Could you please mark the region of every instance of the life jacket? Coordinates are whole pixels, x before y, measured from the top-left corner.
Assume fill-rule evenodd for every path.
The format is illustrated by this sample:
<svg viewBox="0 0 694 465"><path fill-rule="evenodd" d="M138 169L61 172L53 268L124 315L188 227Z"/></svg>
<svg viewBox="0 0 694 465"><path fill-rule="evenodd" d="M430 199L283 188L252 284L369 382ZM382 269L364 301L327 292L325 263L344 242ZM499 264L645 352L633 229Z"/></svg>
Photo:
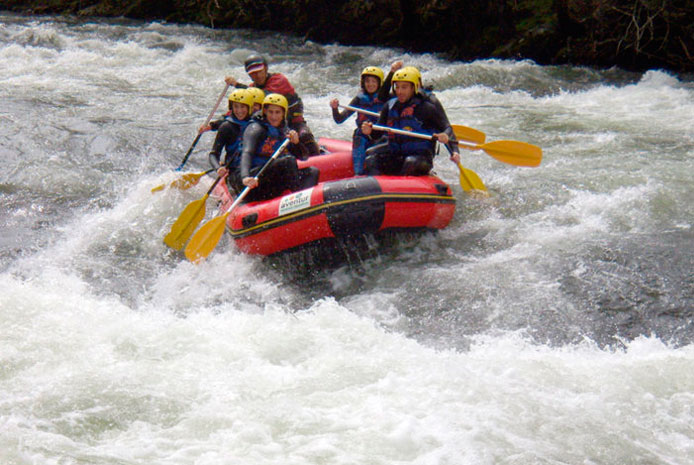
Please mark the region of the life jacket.
<svg viewBox="0 0 694 465"><path fill-rule="evenodd" d="M388 101L388 109L387 126L398 129L425 134L434 134L431 130L424 127L423 122L415 117L416 109L423 101L420 97L415 95L403 106L399 110L394 107L398 102L397 96ZM432 150L432 142L427 140L410 136L406 136L389 132L388 135L388 141L391 152L398 153L410 153L423 150Z"/></svg>
<svg viewBox="0 0 694 465"><path fill-rule="evenodd" d="M251 119L247 118L244 120L240 120L232 114L230 115L225 115L225 120L238 127L238 134L237 138L233 141L228 143L225 147L227 157L234 157L231 166L234 166L238 164L238 158L237 156L241 149L242 140L242 136L245 129L251 121Z"/></svg>
<svg viewBox="0 0 694 465"><path fill-rule="evenodd" d="M286 137L285 132L286 127L282 127L278 128L273 126L263 119L264 120L255 120L256 123L263 125L266 131L266 138L258 145L251 162L251 168L263 166L279 147L283 142Z"/></svg>
<svg viewBox="0 0 694 465"><path fill-rule="evenodd" d="M378 97L377 92L370 94L363 91L356 96L357 102L356 107L361 109L378 113L380 112L384 104ZM373 123L377 122L379 116L373 116L362 113L357 113L356 124L359 129L364 121L369 121Z"/></svg>

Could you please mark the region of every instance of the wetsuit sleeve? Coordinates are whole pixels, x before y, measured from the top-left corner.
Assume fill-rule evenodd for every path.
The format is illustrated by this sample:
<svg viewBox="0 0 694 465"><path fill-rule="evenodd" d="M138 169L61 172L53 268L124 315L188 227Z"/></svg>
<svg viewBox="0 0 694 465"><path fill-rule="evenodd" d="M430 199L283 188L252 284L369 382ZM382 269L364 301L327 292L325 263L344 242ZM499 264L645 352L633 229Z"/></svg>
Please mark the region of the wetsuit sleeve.
<svg viewBox="0 0 694 465"><path fill-rule="evenodd" d="M391 70L386 77L378 92L378 99L383 102L387 102L391 97L391 93L390 95L391 89L392 79L394 74Z"/></svg>
<svg viewBox="0 0 694 465"><path fill-rule="evenodd" d="M300 160L308 160L310 153L308 149L304 143L300 142L298 144L294 144L290 142L287 147L288 152L296 158ZM287 127L284 132L285 137L288 137L289 129L291 128Z"/></svg>
<svg viewBox="0 0 694 465"><path fill-rule="evenodd" d="M295 144L289 143L288 148L289 152L296 158L300 160L307 160L309 157L309 151L305 145L301 143Z"/></svg>
<svg viewBox="0 0 694 465"><path fill-rule="evenodd" d="M428 99L436 108L437 112L438 112L442 115L445 120L446 124L450 126L450 123L446 113L439 99L432 93L427 97L424 98Z"/></svg>
<svg viewBox="0 0 694 465"><path fill-rule="evenodd" d="M209 123L211 130L216 131L225 120L226 119L217 119L219 120L212 121Z"/></svg>
<svg viewBox="0 0 694 465"><path fill-rule="evenodd" d="M215 171L219 169L220 165L219 159L219 155L213 152L212 151L209 155L209 160L210 164Z"/></svg>
<svg viewBox="0 0 694 465"><path fill-rule="evenodd" d="M289 114L289 121L292 122L297 118L303 119L303 111L304 113L303 101L295 94L287 97L289 105L288 104Z"/></svg>
<svg viewBox="0 0 694 465"><path fill-rule="evenodd" d="M239 172L241 179L249 177L253 156L256 152L259 144L266 136L265 132L266 132L262 125L257 123L250 123L243 134L242 143L243 148L241 154Z"/></svg>
<svg viewBox="0 0 694 465"><path fill-rule="evenodd" d="M438 106L430 100L423 103L420 107L422 112L421 114L421 119L437 133L444 132L449 136L449 141L446 145L451 153L459 152L457 140L443 108L439 102Z"/></svg>
<svg viewBox="0 0 694 465"><path fill-rule="evenodd" d="M439 99L432 93L428 98L431 103L435 106L436 110L442 117L447 127L445 131L449 138L449 142L448 146L451 153L455 152L459 152L457 141L454 131L445 111Z"/></svg>
<svg viewBox="0 0 694 465"><path fill-rule="evenodd" d="M441 103L437 97L433 94L431 94L430 97L431 102L433 103L437 111L442 117L444 121L446 126L446 130L444 131L449 137L449 142L447 145L451 153L458 153L459 149L456 136L445 111Z"/></svg>
<svg viewBox="0 0 694 465"><path fill-rule="evenodd" d="M448 148L451 154L455 153L459 153L459 148L457 139L455 134L452 128L449 124L446 130L445 131L446 133L449 137L449 141L447 145Z"/></svg>
<svg viewBox="0 0 694 465"><path fill-rule="evenodd" d="M446 133L449 137L449 141L447 145L448 148L451 153L459 153L459 147L457 139L455 134L452 128L449 124L446 130L445 131Z"/></svg>
<svg viewBox="0 0 694 465"><path fill-rule="evenodd" d="M388 115L389 109L389 105L386 103L382 108L380 112L378 120L375 124L383 126L387 126ZM371 140L376 140L383 136L387 132L377 130L373 130L370 136Z"/></svg>
<svg viewBox="0 0 694 465"><path fill-rule="evenodd" d="M234 142L238 136L239 129L236 125L224 120L219 120L215 122L219 124L217 128L218 131L214 141L213 146L208 158L211 166L216 170L220 168L220 166L227 164L221 156L222 152L227 144Z"/></svg>
<svg viewBox="0 0 694 465"><path fill-rule="evenodd" d="M341 112L337 109L332 109L332 114L334 121L338 124L340 124L350 117L355 112L352 110L345 110ZM351 100L349 105L354 107L358 106L359 100L356 96Z"/></svg>

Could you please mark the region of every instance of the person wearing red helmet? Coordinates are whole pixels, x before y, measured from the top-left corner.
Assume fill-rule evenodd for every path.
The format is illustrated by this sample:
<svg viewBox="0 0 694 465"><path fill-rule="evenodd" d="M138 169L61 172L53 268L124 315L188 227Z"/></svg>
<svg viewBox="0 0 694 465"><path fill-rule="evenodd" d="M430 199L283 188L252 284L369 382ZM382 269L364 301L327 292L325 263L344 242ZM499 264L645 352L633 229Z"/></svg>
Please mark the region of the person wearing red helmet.
<svg viewBox="0 0 694 465"><path fill-rule="evenodd" d="M274 93L283 95L287 100L289 105L289 109L287 119L289 127L298 132L301 143L306 146L309 155L317 155L320 151L318 145L303 116L303 103L296 91L285 75L281 73L269 73L266 59L262 55L252 54L245 61L244 66L247 73L253 82L250 86L260 88L267 94ZM227 76L224 81L230 85L239 88L245 88L249 86L238 82L233 76Z"/></svg>

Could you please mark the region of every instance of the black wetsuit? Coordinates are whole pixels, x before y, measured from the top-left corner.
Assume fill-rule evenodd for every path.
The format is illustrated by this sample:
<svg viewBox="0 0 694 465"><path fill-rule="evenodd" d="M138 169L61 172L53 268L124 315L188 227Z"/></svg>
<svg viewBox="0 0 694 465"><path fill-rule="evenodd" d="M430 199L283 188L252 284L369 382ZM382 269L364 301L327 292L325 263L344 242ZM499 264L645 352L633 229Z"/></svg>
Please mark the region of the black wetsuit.
<svg viewBox="0 0 694 465"><path fill-rule="evenodd" d="M375 146L368 150L369 155L366 164L368 174L413 175L427 175L433 167L433 159L435 152L435 142L419 138L374 130L371 134L371 138L375 140L382 136L388 136L387 142ZM446 116L435 104L423 95L417 94L403 104L394 97L382 108L377 124L424 134L445 133L450 137L447 146L451 152L457 151L457 141Z"/></svg>
<svg viewBox="0 0 694 465"><path fill-rule="evenodd" d="M286 190L295 191L315 184L318 179L318 171L315 167L299 171L297 164L297 158L305 159L308 155L305 145L289 143L288 148L289 154L284 154L275 159L263 172L258 181L258 186L250 190L244 201L248 202L271 199L280 195ZM284 125L279 128L272 128L266 120L260 119L250 123L244 132L239 167L230 174L232 185L237 192L241 192L245 187L241 181L245 178L254 176L260 171L290 130L288 126Z"/></svg>
<svg viewBox="0 0 694 465"><path fill-rule="evenodd" d="M441 103L433 92L433 86L419 88L418 96L419 95L434 104L437 109L443 116L447 125L450 126L450 123L444 108ZM392 79L394 72L391 71L386 77L382 86L379 90L378 98L382 101L386 102L396 95L391 91Z"/></svg>
<svg viewBox="0 0 694 465"><path fill-rule="evenodd" d="M210 123L211 129L217 131L211 152L209 154L209 161L212 167L217 170L222 166L229 167L238 164L238 150L240 139L245 128L250 120L246 120L238 122L224 118ZM222 151L226 148L224 156L222 156Z"/></svg>

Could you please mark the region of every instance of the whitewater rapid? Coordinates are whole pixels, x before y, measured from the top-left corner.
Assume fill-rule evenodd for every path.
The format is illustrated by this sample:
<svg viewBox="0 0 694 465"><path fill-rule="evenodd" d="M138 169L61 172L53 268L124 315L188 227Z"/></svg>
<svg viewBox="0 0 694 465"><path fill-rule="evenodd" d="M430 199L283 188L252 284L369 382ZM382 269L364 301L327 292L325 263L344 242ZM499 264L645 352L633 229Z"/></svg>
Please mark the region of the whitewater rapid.
<svg viewBox="0 0 694 465"><path fill-rule="evenodd" d="M315 44L287 36L246 31L215 31L195 26L0 15L0 261L0 463L11 465L318 464L686 464L694 462L694 275L694 189L690 178L694 170L694 86L689 78L656 69L642 74L493 60L464 63L392 49ZM334 125L327 102L333 97L346 104L356 92L359 71L368 64L386 67L397 58L419 67L445 106L451 121L485 131L488 140L522 140L543 147L543 164L534 170L505 165L479 151L462 153L464 166L475 171L491 191L490 199L467 197L457 184L458 168L440 156L434 169L454 190L458 208L452 225L439 234L408 242L378 257L297 281L287 268L241 254L224 240L206 262L193 266L161 242L183 207L204 194L210 179L187 191L150 192L152 187L175 178L174 172L230 75L245 79L242 62L252 50L269 56L272 70L287 74L304 100L307 120L316 136L350 138L354 122ZM212 136L204 134L187 168L204 171Z"/></svg>

